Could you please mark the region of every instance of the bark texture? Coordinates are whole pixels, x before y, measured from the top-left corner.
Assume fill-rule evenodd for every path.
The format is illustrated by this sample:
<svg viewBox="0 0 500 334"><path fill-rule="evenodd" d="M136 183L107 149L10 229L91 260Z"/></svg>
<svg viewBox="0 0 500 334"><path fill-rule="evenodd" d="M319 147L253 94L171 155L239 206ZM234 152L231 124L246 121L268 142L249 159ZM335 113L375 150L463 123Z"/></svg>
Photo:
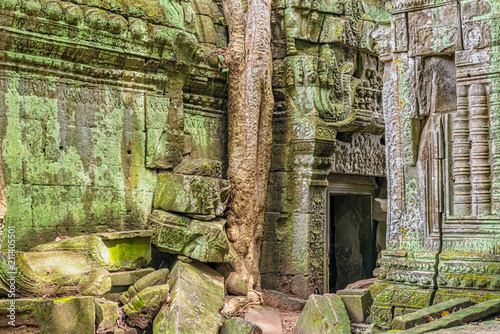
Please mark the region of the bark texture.
<svg viewBox="0 0 500 334"><path fill-rule="evenodd" d="M228 176L232 184L232 193L228 216L228 236L239 257L239 261L235 263L236 270L245 280L249 289L260 290L260 280L259 263L264 217L264 208L270 164L272 137L272 130L271 126L274 103L272 92L272 69L270 20L271 16L271 0L251 0L247 3L240 0L223 0L224 15L229 28L229 45L226 59L229 70L228 117L229 142L228 147L229 163Z"/></svg>

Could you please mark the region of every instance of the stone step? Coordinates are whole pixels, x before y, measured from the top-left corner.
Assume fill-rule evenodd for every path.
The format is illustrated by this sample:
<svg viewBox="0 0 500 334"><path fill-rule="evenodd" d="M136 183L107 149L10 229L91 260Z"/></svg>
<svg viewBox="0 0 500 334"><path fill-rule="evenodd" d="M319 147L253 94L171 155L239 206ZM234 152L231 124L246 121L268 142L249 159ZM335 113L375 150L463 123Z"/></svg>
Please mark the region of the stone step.
<svg viewBox="0 0 500 334"><path fill-rule="evenodd" d="M474 304L475 303L467 299L453 299L451 300L428 307L422 309L411 313L400 316L394 318L391 324L391 329L397 329L402 330L409 329L422 324L429 322L431 318L433 319L437 319L442 317L443 312L448 313L452 313L461 309L466 308Z"/></svg>

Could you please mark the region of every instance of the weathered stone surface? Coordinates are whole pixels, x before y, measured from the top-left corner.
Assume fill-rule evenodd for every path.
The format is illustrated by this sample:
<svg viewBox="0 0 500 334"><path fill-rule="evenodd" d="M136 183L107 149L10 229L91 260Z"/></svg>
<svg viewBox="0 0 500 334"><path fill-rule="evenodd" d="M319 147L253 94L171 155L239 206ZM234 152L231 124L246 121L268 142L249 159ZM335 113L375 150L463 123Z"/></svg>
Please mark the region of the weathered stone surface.
<svg viewBox="0 0 500 334"><path fill-rule="evenodd" d="M50 329L50 322L52 321L54 304L53 300L49 299L4 299L0 301L0 332L6 332L18 330L23 330L20 327L24 326L24 328L31 329L33 332L46 330ZM14 327L11 325L13 324L17 325Z"/></svg>
<svg viewBox="0 0 500 334"><path fill-rule="evenodd" d="M242 296L246 296L248 292L247 286L245 282L238 273L234 270L230 264L225 264L219 263L216 267L216 271L222 274L224 278L224 283L227 291L232 294Z"/></svg>
<svg viewBox="0 0 500 334"><path fill-rule="evenodd" d="M164 269L160 269L149 274L136 281L133 285L129 287L126 293L120 295L120 299L124 305L126 304L134 297L146 288L155 286L160 285L165 285L167 282L169 271L169 269L165 268Z"/></svg>
<svg viewBox="0 0 500 334"><path fill-rule="evenodd" d="M8 296L11 290L15 290L15 296L60 296L76 294L99 296L107 292L112 287L109 272L92 261L84 255L67 251L54 251L52 252L23 252L15 253L11 256L3 252L0 257L0 295ZM18 270L18 274L13 274L11 266L15 260L15 266Z"/></svg>
<svg viewBox="0 0 500 334"><path fill-rule="evenodd" d="M180 99L173 99L163 96L148 95L146 101L146 148L145 163L146 167L151 168L168 169L173 167L179 163L182 159L184 136L184 115L183 104Z"/></svg>
<svg viewBox="0 0 500 334"><path fill-rule="evenodd" d="M406 330L404 334L416 334L425 333L439 329L448 328L461 325L469 322L481 320L493 315L500 313L500 299L494 299L457 311L451 314L431 322Z"/></svg>
<svg viewBox="0 0 500 334"><path fill-rule="evenodd" d="M145 288L130 300L123 308L123 310L127 316L127 324L133 327L137 327L145 329L150 321L154 318L159 310L166 302L169 295L170 288L168 284L164 285L159 285Z"/></svg>
<svg viewBox="0 0 500 334"><path fill-rule="evenodd" d="M262 330L256 325L248 321L244 320L240 318L234 318L229 320L225 321L223 326L221 329L220 334L263 334Z"/></svg>
<svg viewBox="0 0 500 334"><path fill-rule="evenodd" d="M396 317L392 320L391 325L391 329L404 330L409 329L414 327L428 322L432 319L436 319L441 318L444 312L451 313L470 306L474 304L473 302L468 299L453 299L448 301L437 304L411 313Z"/></svg>
<svg viewBox="0 0 500 334"><path fill-rule="evenodd" d="M281 313L277 311L268 308L262 307L252 307L247 310L245 316L245 320L250 322L258 326L262 330L262 334L282 333L282 324Z"/></svg>
<svg viewBox="0 0 500 334"><path fill-rule="evenodd" d="M198 176L175 174L160 174L158 178L157 188L155 193L154 208L172 212L187 213L222 216L226 206L229 194L229 181L213 178Z"/></svg>
<svg viewBox="0 0 500 334"><path fill-rule="evenodd" d="M436 331L429 332L429 334L467 334L471 333L480 334L496 334L500 332L500 323L496 320L490 320L488 321L483 321L479 323L476 323L459 326L448 329L443 329Z"/></svg>
<svg viewBox="0 0 500 334"><path fill-rule="evenodd" d="M374 201L372 213L372 218L378 221L379 222L385 222L387 219L387 199L385 199L375 198Z"/></svg>
<svg viewBox="0 0 500 334"><path fill-rule="evenodd" d="M151 259L151 231L127 231L123 232L102 233L91 235L87 235L65 239L46 244L39 245L33 248L33 251L42 252L60 250L78 252L86 255L91 259L103 267L110 271L120 271L130 269L135 269L147 266Z"/></svg>
<svg viewBox="0 0 500 334"><path fill-rule="evenodd" d="M94 297L69 297L60 299L10 299L0 300L0 332L5 333L59 333L63 334L70 333L95 334L95 322Z"/></svg>
<svg viewBox="0 0 500 334"><path fill-rule="evenodd" d="M192 175L205 176L215 178L222 178L222 164L219 160L205 159L184 159L174 168L173 172L181 174Z"/></svg>
<svg viewBox="0 0 500 334"><path fill-rule="evenodd" d="M170 305L164 305L154 320L153 331L156 334L167 333L196 333L217 334L223 322L219 312L222 308L224 304L224 288L223 277L218 273L202 263L195 261L188 263L177 261L174 265L168 281L171 288L170 295L171 298Z"/></svg>
<svg viewBox="0 0 500 334"><path fill-rule="evenodd" d="M136 281L149 274L154 272L154 268L142 268L144 269L139 269L127 271L117 272L112 272L110 273L112 285L113 287L120 286L127 286L133 285Z"/></svg>
<svg viewBox="0 0 500 334"><path fill-rule="evenodd" d="M159 250L175 254L180 254L205 262L232 262L237 256L228 241L225 231L225 220L221 218L208 222L197 220L160 210L154 210L151 214L149 218L150 225L154 232L153 243Z"/></svg>
<svg viewBox="0 0 500 334"><path fill-rule="evenodd" d="M264 305L271 306L277 308L281 310L292 311L302 311L306 303L306 300L291 297L285 294L278 291L274 291L263 291L261 294Z"/></svg>
<svg viewBox="0 0 500 334"><path fill-rule="evenodd" d="M340 297L334 294L326 294L322 296L313 295L309 298L294 329L294 334L336 333L349 334L350 332L350 320L343 303Z"/></svg>
<svg viewBox="0 0 500 334"><path fill-rule="evenodd" d="M20 2L2 5L0 24L2 31L9 31L0 45L1 52L10 54L0 72L0 134L2 145L2 171L4 175L9 213L5 224L16 227L17 250L27 250L39 243L49 242L58 236L87 234L111 229L120 230L144 228L152 203L158 168L172 168L187 154L204 158L223 159L225 137L225 75L205 57L194 56L199 44L195 36L197 17L191 2L177 1L140 0L133 5L119 1L75 3L64 1L36 1L25 7ZM215 1L206 1L199 8L215 22L222 15ZM227 44L223 24L214 24L218 46ZM186 152L184 142L194 143L194 149ZM30 45L23 48L15 46L24 39ZM196 84L184 85L191 77ZM188 104L189 112L184 113L184 103Z"/></svg>
<svg viewBox="0 0 500 334"><path fill-rule="evenodd" d="M118 312L118 303L110 301L100 298L96 298L94 302L95 306L95 322L96 334L112 333L117 328Z"/></svg>
<svg viewBox="0 0 500 334"><path fill-rule="evenodd" d="M345 306L347 312L351 320L358 323L364 323L369 314L370 308L372 304L372 298L369 289L352 289L348 290L340 290L335 293L342 299Z"/></svg>
<svg viewBox="0 0 500 334"><path fill-rule="evenodd" d="M411 56L446 53L461 49L462 43L460 36L460 9L458 5L454 4L412 12L408 14L408 24L410 33L409 44L410 45L409 52Z"/></svg>

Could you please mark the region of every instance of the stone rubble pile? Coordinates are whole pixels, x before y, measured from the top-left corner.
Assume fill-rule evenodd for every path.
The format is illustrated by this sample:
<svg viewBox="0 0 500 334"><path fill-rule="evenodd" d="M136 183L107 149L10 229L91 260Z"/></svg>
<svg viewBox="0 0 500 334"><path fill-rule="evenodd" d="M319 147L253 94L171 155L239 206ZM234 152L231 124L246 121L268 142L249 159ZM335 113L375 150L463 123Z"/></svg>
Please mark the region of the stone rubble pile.
<svg viewBox="0 0 500 334"><path fill-rule="evenodd" d="M122 333L126 334L145 333L218 333L225 321L220 312L223 307L226 292L246 296L247 290L245 283L229 264L238 257L229 242L225 229L226 222L223 216L229 196L230 183L222 178L222 166L219 161L204 159L185 159L171 172L158 175L153 211L148 220L149 230L98 233L73 237L35 246L30 252L17 252L14 256L4 253L0 256L0 297L5 298L0 300L0 332L38 333L66 334L81 333ZM15 301L15 327L7 322L11 300ZM11 280L16 289L16 299L8 299ZM14 260L18 271L13 275L9 260ZM152 253L163 261L156 266Z"/></svg>

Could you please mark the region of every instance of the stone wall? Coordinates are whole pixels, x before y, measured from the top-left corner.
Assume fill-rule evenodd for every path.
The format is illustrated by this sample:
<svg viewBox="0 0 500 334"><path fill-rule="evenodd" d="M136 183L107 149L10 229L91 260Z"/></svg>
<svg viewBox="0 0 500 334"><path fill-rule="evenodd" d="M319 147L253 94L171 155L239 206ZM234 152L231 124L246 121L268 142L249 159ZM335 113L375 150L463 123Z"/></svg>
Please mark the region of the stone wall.
<svg viewBox="0 0 500 334"><path fill-rule="evenodd" d="M382 50L381 58L384 62L384 114L386 125L389 206L387 233L388 250L383 253L380 269L375 273L388 287L374 300L374 317L390 318L398 314L458 296L467 296L477 301L498 297L500 277L498 232L500 227L499 156L499 110L498 27L499 3L492 1L444 1L439 3L430 1L398 1L387 3L391 15L390 43L393 49Z"/></svg>
<svg viewBox="0 0 500 334"><path fill-rule="evenodd" d="M327 178L330 172L374 176L384 175L384 161L382 97L382 65L378 60L371 35L379 23L389 19L380 5L355 1L336 2L332 1L290 1L275 1L272 16L274 78L273 83L276 106L273 121L273 152L266 210L261 262L262 284L263 288L279 290L305 298L312 293L321 294L328 291L328 257L327 242L325 238Z"/></svg>
<svg viewBox="0 0 500 334"><path fill-rule="evenodd" d="M33 245L52 240L58 236L71 236L114 229L119 230L144 228L151 209L158 171L172 169L185 157L225 160L225 75L220 72L215 48L227 45L226 31L219 19L222 15L219 7L213 1L198 1L194 3L179 1L100 2L92 1L1 0L0 8L0 136L8 211L6 225L16 227L17 249L25 250Z"/></svg>

